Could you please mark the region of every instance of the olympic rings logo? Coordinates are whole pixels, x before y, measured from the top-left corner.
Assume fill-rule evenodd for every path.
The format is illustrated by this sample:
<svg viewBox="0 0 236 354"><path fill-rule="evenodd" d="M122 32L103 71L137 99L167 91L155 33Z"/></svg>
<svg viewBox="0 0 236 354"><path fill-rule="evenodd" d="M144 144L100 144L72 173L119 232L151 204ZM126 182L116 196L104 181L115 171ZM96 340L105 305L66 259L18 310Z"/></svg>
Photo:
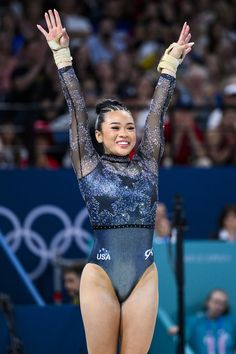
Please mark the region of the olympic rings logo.
<svg viewBox="0 0 236 354"><path fill-rule="evenodd" d="M80 210L75 219L73 224L64 210L54 205L42 205L31 210L25 219L22 226L17 216L8 208L0 206L0 216L7 218L12 225L12 230L6 233L5 232L6 241L16 253L22 244L28 248L31 253L40 259L39 263L34 270L29 273L30 278L34 280L41 276L47 267L49 262L58 257L62 256L69 248L74 240L76 244L84 253L88 254L90 250L89 244L91 243L92 235L86 230L82 226L88 215L86 207ZM36 220L45 215L51 215L54 217L58 218L63 225L63 229L56 233L52 238L48 246L43 237L37 232L33 230L33 226Z"/></svg>

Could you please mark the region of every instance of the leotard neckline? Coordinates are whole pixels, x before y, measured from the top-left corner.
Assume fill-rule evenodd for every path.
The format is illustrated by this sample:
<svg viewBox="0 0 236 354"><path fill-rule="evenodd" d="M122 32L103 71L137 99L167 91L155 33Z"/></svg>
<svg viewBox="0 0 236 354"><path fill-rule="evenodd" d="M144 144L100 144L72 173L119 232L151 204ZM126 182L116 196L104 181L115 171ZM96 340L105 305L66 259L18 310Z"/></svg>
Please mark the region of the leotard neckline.
<svg viewBox="0 0 236 354"><path fill-rule="evenodd" d="M105 160L107 160L111 162L115 162L126 163L131 161L129 155L122 156L118 155L105 153L105 154L102 155L102 159Z"/></svg>

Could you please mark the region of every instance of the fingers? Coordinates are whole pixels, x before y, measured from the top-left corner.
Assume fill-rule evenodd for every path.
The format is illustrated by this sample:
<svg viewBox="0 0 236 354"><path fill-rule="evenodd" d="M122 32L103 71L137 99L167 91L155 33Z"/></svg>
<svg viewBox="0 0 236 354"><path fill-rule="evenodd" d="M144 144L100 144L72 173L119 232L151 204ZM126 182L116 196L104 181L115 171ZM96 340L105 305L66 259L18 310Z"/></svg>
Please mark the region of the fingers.
<svg viewBox="0 0 236 354"><path fill-rule="evenodd" d="M186 23L188 22L185 22L182 28L178 42L179 44L183 44L188 42L190 40L191 36L190 32L189 34L190 28L190 26ZM190 34L190 38L189 36Z"/></svg>
<svg viewBox="0 0 236 354"><path fill-rule="evenodd" d="M184 58L192 49L193 44L194 46L194 42L189 42L191 43L187 43L185 46L184 53Z"/></svg>
<svg viewBox="0 0 236 354"><path fill-rule="evenodd" d="M60 17L58 12L55 8L54 11L54 13L56 24L58 27L62 28L62 25Z"/></svg>
<svg viewBox="0 0 236 354"><path fill-rule="evenodd" d="M185 43L188 43L190 41L191 37L191 33L189 33L186 38L185 41Z"/></svg>
<svg viewBox="0 0 236 354"><path fill-rule="evenodd" d="M183 26L181 31L179 39L180 38L182 38L183 37L187 26L187 22L185 22Z"/></svg>
<svg viewBox="0 0 236 354"><path fill-rule="evenodd" d="M185 50L184 55L185 57L192 49L192 47L189 47Z"/></svg>
<svg viewBox="0 0 236 354"><path fill-rule="evenodd" d="M45 18L47 26L49 31L52 29L52 25L48 14L46 11L45 16Z"/></svg>
<svg viewBox="0 0 236 354"><path fill-rule="evenodd" d="M49 15L50 21L52 25L52 27L56 27L56 23L54 15L55 14L51 11L53 10L50 10L48 11Z"/></svg>
<svg viewBox="0 0 236 354"><path fill-rule="evenodd" d="M62 31L63 34L66 39L69 39L69 37L65 28L63 28Z"/></svg>
<svg viewBox="0 0 236 354"><path fill-rule="evenodd" d="M39 30L45 37L47 39L48 34L44 29L42 26L37 24L37 27Z"/></svg>

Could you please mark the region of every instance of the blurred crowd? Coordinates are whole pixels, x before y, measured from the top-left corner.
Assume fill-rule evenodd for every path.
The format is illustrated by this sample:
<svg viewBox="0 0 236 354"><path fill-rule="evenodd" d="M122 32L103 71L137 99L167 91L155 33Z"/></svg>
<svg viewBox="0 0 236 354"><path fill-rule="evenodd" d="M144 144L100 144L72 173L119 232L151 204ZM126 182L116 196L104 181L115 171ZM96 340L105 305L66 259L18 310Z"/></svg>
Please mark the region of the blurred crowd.
<svg viewBox="0 0 236 354"><path fill-rule="evenodd" d="M150 102L158 77L156 69L158 61L168 45L177 40L183 23L186 19L191 27L192 37L195 43L194 49L178 70L177 85L166 120L165 129L166 148L162 162L163 166L184 165L206 167L236 164L236 23L234 12L236 0L225 1L201 0L195 2L187 0L164 0L155 1L135 0L131 1L119 0L66 0L31 1L27 0L1 0L0 7L0 168L28 167L49 168L70 167L68 152L68 115L52 55L42 35L37 29L36 24L40 24L45 27L44 10L56 8L59 12L69 34L74 67L80 80L91 121L94 119L94 108L97 102L105 98L117 98L127 105L135 118L138 136L141 137Z"/></svg>
<svg viewBox="0 0 236 354"><path fill-rule="evenodd" d="M217 229L207 236L211 240L215 240L232 243L236 243L236 204L230 204L224 206L219 215L217 225ZM169 214L166 205L162 203L158 203L156 214L154 234L154 244L173 243L177 242L175 229L172 224L170 215Z"/></svg>

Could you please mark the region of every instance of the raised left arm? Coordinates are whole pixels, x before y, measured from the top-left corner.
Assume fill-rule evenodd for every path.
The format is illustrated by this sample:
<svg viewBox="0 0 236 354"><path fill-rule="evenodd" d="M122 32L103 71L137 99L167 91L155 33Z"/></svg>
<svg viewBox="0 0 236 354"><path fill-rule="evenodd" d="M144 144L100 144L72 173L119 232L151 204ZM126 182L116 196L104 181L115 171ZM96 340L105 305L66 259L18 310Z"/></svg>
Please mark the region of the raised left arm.
<svg viewBox="0 0 236 354"><path fill-rule="evenodd" d="M190 29L186 22L184 23L178 42L173 44L167 49L158 66L158 70L161 71L161 75L156 86L150 108L145 124L144 134L140 144L138 147L137 152L148 164L152 171L156 174L158 173L158 167L164 148L164 119L169 103L174 91L176 79L176 71L178 66L184 58L191 50L193 42L189 42L191 38Z"/></svg>
<svg viewBox="0 0 236 354"><path fill-rule="evenodd" d="M141 155L146 161L149 165L154 173L157 173L158 165L163 152L164 146L164 131L163 127L164 123L164 117L168 107L169 103L174 91L176 80L174 77L168 74L162 74L159 79L155 89L153 99L152 99L148 115L145 124L144 133L140 144L137 150L137 154Z"/></svg>

